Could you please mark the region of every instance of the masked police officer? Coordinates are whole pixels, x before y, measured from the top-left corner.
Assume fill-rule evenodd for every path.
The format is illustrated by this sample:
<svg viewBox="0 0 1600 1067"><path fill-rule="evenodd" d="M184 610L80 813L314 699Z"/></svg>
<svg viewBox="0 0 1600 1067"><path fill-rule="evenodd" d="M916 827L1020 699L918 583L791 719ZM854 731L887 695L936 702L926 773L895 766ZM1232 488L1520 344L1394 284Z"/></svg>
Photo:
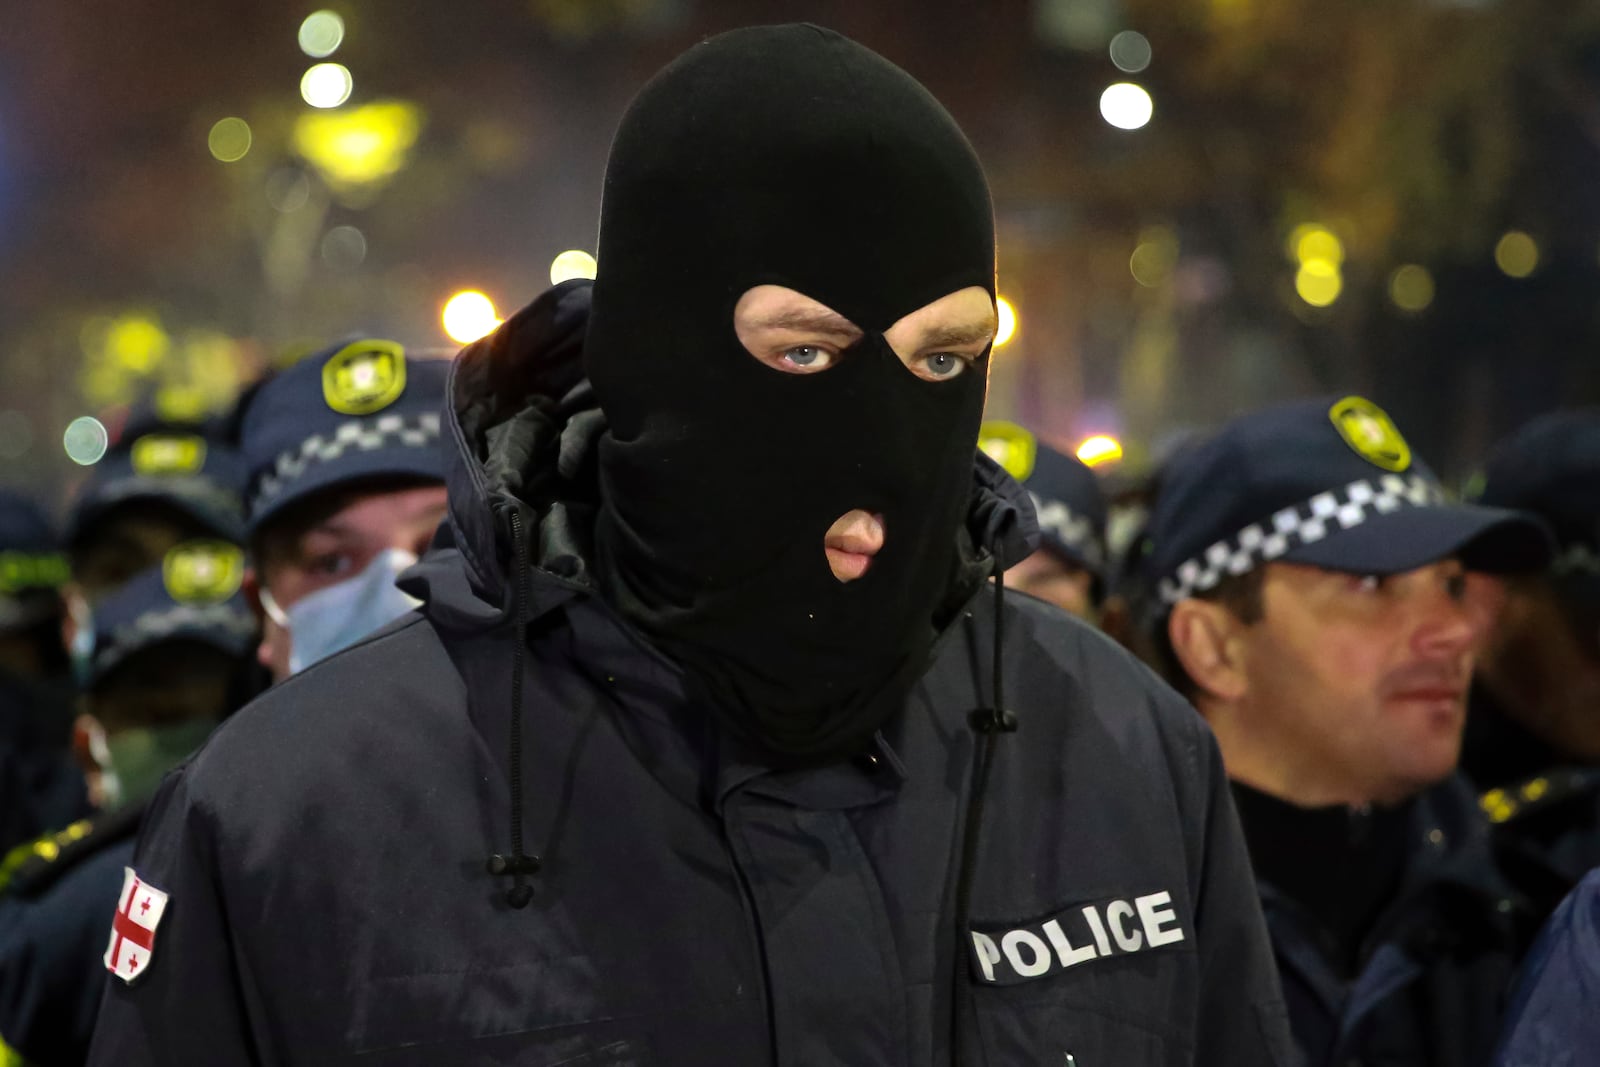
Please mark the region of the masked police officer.
<svg viewBox="0 0 1600 1067"><path fill-rule="evenodd" d="M69 748L75 691L62 638L64 605L61 590L69 577L68 565L54 530L41 509L27 497L0 489L0 855L45 831L62 826L85 813L88 802L83 779L73 765Z"/></svg>
<svg viewBox="0 0 1600 1067"><path fill-rule="evenodd" d="M1007 586L1043 599L1086 620L1095 621L1105 596L1107 557L1106 536L1107 506L1093 471L1076 458L1056 451L1023 427L997 419L983 423L978 446L1025 486L1037 518L1041 539L1041 548L1009 567L1005 576Z"/></svg>
<svg viewBox="0 0 1600 1067"><path fill-rule="evenodd" d="M251 585L267 616L259 658L278 680L345 647L410 610L418 602L395 587L395 577L424 553L444 515L446 505L439 431L447 361L411 358L395 341L362 339L326 348L261 384L248 396L239 415L240 446L248 472L248 525L254 568Z"/></svg>
<svg viewBox="0 0 1600 1067"><path fill-rule="evenodd" d="M1600 410L1558 413L1535 420L1499 448L1487 463L1481 497L1485 504L1523 509L1541 517L1557 535L1558 551L1549 569L1500 582L1498 610L1481 661L1462 766L1484 792L1481 802L1495 826L1505 861L1534 881L1544 874L1551 905L1600 860L1600 604Z"/></svg>
<svg viewBox="0 0 1600 1067"><path fill-rule="evenodd" d="M1216 733L1239 806L1299 1046L1310 1065L1368 1062L1444 1065L1485 1063L1492 1048L1499 1001L1519 947L1518 899L1494 865L1474 796L1455 773L1478 631L1464 597L1467 569L1501 571L1539 567L1548 557L1547 537L1537 522L1508 512L1451 505L1384 411L1361 397L1298 403L1244 416L1167 466L1152 516L1147 564L1166 609L1157 623L1168 644L1173 681L1191 694Z"/></svg>
<svg viewBox="0 0 1600 1067"><path fill-rule="evenodd" d="M1271 1064L1288 1032L1216 748L1196 716L1091 627L985 580L1032 549L1031 513L1017 484L975 450L995 314L991 203L978 161L948 114L908 75L853 42L811 26L734 31L693 48L645 87L622 121L606 173L597 282L554 289L457 357L445 419L452 541L401 579L424 603L419 614L296 675L240 714L162 792L113 935L142 946L136 971L116 957L90 1062L840 1064Z"/></svg>
<svg viewBox="0 0 1600 1067"><path fill-rule="evenodd" d="M162 775L196 749L226 713L255 694L259 672L252 655L257 635L255 616L239 590L245 565L240 547L216 539L175 545L159 565L131 579L97 603L85 713L103 740L103 753L92 771L99 779L104 810L41 839L0 880L0 1046L41 1067L83 1063L103 987L106 916L114 914L142 814Z"/></svg>

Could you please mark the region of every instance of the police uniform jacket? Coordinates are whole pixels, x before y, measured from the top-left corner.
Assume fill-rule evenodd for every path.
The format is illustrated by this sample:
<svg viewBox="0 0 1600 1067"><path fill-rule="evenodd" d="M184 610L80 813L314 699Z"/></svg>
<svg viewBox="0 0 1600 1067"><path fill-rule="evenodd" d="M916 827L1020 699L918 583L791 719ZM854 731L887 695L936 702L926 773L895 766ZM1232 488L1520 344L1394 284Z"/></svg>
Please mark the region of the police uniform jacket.
<svg viewBox="0 0 1600 1067"><path fill-rule="evenodd" d="M1360 949L1358 973L1347 980L1332 963L1324 933L1283 889L1263 879L1260 890L1297 1042L1307 1064L1346 1067L1467 1067L1489 1063L1514 968L1537 926L1538 915L1495 865L1486 823L1466 782L1457 776L1417 797L1410 817L1410 846L1396 897L1380 915Z"/></svg>
<svg viewBox="0 0 1600 1067"><path fill-rule="evenodd" d="M1575 1067L1591 1061L1600 1049L1600 1013L1596 1013L1595 992L1600 986L1600 868L1588 874L1558 907L1528 955L1516 993L1508 1011L1501 1045L1494 1062L1496 1067Z"/></svg>
<svg viewBox="0 0 1600 1067"><path fill-rule="evenodd" d="M84 1062L103 990L105 972L100 960L106 944L107 918L114 913L125 867L131 863L143 804L81 820L30 845L27 856L0 884L0 1053L10 1051L36 1067L68 1067Z"/></svg>
<svg viewBox="0 0 1600 1067"><path fill-rule="evenodd" d="M686 699L680 676L595 594L587 562L595 437L601 426L577 361L587 288L553 290L457 359L446 420L451 511L446 542L402 583L426 601L420 612L289 680L234 717L158 793L131 875L166 896L142 969L130 982L111 976L89 1062L116 1067L192 1063L434 1065L1074 1064L1078 1067L1285 1063L1289 1034L1246 854L1214 741L1196 714L1108 640L1040 602L1005 600L1003 674L1016 731L979 736L969 716L988 702L996 608L987 589L954 615L904 709L857 759L785 772L728 740ZM996 528L1019 521L1018 486L987 463L973 493L973 539L991 552ZM969 920L957 928L956 890L965 840L971 840ZM513 784L518 790L527 862L506 846ZM987 789L975 796L974 774L986 738L994 744ZM509 740L512 712L526 716L517 773ZM963 834L976 806L978 837Z"/></svg>

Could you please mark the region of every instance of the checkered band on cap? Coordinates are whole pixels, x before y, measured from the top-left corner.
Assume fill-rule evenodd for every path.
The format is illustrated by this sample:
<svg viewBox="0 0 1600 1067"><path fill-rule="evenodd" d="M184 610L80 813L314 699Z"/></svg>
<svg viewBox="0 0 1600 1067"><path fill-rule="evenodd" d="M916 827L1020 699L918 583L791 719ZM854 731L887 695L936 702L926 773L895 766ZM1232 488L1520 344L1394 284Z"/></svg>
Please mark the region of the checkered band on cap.
<svg viewBox="0 0 1600 1067"><path fill-rule="evenodd" d="M1077 514L1065 504L1058 501L1044 499L1030 491L1029 495L1033 504L1040 529L1080 555L1089 567L1097 569L1104 566L1105 550L1095 532L1093 521L1088 517Z"/></svg>
<svg viewBox="0 0 1600 1067"><path fill-rule="evenodd" d="M281 453L276 459L272 470L261 477L251 504L251 511L258 511L270 503L311 468L319 464L336 461L348 453L374 451L395 446L420 448L433 445L440 437L440 416L436 411L411 415L393 413L347 421L341 424L330 434L313 434L295 448Z"/></svg>
<svg viewBox="0 0 1600 1067"><path fill-rule="evenodd" d="M1226 577L1242 575L1263 564L1280 558L1295 548L1316 543L1335 533L1361 525L1373 517L1405 509L1433 506L1443 503L1443 491L1429 478L1415 474L1408 476L1386 475L1376 481L1361 479L1342 488L1321 493L1302 503L1276 511L1270 518L1250 525L1231 537L1210 545L1200 556L1185 561L1160 582L1161 600L1168 606L1214 587Z"/></svg>
<svg viewBox="0 0 1600 1067"><path fill-rule="evenodd" d="M115 627L110 639L94 658L94 669L104 669L107 664L133 650L167 639L180 632L202 630L222 633L245 641L256 634L256 621L249 612L239 610L237 605L225 602L207 605L179 604L164 610L143 614L132 622Z"/></svg>

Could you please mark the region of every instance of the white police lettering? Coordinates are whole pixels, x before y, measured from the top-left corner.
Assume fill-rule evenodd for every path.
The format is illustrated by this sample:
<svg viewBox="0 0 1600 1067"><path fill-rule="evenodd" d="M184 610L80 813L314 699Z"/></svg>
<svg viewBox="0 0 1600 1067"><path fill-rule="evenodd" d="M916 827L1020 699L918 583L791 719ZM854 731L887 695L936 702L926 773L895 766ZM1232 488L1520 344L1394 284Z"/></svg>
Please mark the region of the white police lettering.
<svg viewBox="0 0 1600 1067"><path fill-rule="evenodd" d="M1165 891L1126 899L1115 899L1070 907L1057 916L1038 922L971 932L974 968L982 981L987 984L1010 985L1070 970L1095 960L1158 949L1182 943L1189 938L1169 892Z"/></svg>

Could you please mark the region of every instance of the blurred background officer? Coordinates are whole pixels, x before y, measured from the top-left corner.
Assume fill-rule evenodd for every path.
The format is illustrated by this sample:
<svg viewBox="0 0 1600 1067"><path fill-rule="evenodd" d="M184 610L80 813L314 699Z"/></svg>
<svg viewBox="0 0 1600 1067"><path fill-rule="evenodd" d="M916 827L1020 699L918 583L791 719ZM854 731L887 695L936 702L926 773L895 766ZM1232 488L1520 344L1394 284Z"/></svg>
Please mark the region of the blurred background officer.
<svg viewBox="0 0 1600 1067"><path fill-rule="evenodd" d="M75 588L89 604L159 561L179 542L208 536L242 544L243 526L243 469L237 454L223 443L205 436L197 426L140 422L130 423L119 444L92 468L92 473L73 501L67 532Z"/></svg>
<svg viewBox="0 0 1600 1067"><path fill-rule="evenodd" d="M0 857L16 845L83 815L87 802L83 779L72 764L69 749L75 694L62 634L64 607L61 590L68 577L68 566L55 531L44 514L31 500L0 489Z"/></svg>
<svg viewBox="0 0 1600 1067"><path fill-rule="evenodd" d="M277 681L344 648L410 610L418 602L395 587L395 577L426 551L447 509L439 431L449 361L411 358L392 340L362 339L321 351L262 384L244 403L240 416L240 445L249 471L248 528L256 574L252 585L266 616L260 659Z"/></svg>
<svg viewBox="0 0 1600 1067"><path fill-rule="evenodd" d="M1499 582L1499 610L1482 656L1462 766L1484 793L1483 801L1509 863L1548 874L1551 906L1587 871L1600 863L1600 410L1553 414L1534 421L1502 445L1486 464L1482 503L1537 513L1553 530L1559 547L1548 570Z"/></svg>
<svg viewBox="0 0 1600 1067"><path fill-rule="evenodd" d="M104 740L90 772L101 780L104 811L34 843L26 860L7 872L0 888L0 1046L41 1067L83 1063L102 990L107 917L113 915L147 800L163 774L197 748L227 713L255 694L260 673L252 657L258 634L255 616L240 590L245 563L239 546L208 539L177 545L158 563L97 603L91 674L85 709Z"/></svg>
<svg viewBox="0 0 1600 1067"><path fill-rule="evenodd" d="M1107 504L1093 472L1082 462L1039 441L1030 431L1013 423L997 420L983 423L978 446L1026 487L1036 512L1041 535L1040 548L1005 571L1006 587L1034 595L1082 618L1095 622L1105 595Z"/></svg>
<svg viewBox="0 0 1600 1067"><path fill-rule="evenodd" d="M1439 1065L1483 1063L1492 1047L1497 1005L1515 959L1512 890L1493 865L1475 795L1455 775L1477 631L1463 601L1466 569L1530 570L1548 562L1548 537L1536 521L1507 512L1445 504L1440 487L1381 409L1360 397L1293 404L1245 416L1168 466L1152 517L1148 566L1168 615L1163 619L1173 680L1193 698L1221 744L1257 875L1297 1040L1311 1065L1374 1062Z"/></svg>

